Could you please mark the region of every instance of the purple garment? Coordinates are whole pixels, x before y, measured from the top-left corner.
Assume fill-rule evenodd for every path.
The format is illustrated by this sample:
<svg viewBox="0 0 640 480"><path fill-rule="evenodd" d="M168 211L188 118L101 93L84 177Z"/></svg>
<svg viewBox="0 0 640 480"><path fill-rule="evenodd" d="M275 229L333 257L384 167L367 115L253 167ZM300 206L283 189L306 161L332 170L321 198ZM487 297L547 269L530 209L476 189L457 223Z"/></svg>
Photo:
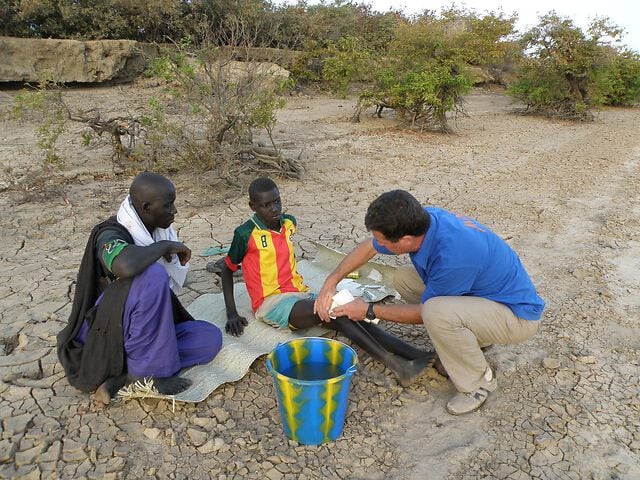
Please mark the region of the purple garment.
<svg viewBox="0 0 640 480"><path fill-rule="evenodd" d="M123 322L123 337L128 373L137 377L170 377L180 370L194 365L207 363L213 359L222 347L222 333L215 325L201 320L187 321L174 324L168 276L165 269L161 265L154 263L133 279L124 309ZM76 338L84 343L87 327L85 322ZM96 303L102 301L100 296Z"/></svg>

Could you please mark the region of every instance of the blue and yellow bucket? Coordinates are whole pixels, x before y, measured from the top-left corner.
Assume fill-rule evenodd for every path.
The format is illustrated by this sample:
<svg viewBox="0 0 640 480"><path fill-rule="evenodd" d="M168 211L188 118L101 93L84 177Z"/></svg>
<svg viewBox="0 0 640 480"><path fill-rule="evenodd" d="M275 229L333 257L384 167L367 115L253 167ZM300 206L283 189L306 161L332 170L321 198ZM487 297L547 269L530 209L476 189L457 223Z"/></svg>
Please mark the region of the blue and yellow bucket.
<svg viewBox="0 0 640 480"><path fill-rule="evenodd" d="M294 339L279 345L267 356L266 365L269 372L273 377L285 434L289 438L301 444L314 445L335 441L342 432L346 411L351 378L357 367L357 354L353 349L339 341L320 337L304 337Z"/></svg>

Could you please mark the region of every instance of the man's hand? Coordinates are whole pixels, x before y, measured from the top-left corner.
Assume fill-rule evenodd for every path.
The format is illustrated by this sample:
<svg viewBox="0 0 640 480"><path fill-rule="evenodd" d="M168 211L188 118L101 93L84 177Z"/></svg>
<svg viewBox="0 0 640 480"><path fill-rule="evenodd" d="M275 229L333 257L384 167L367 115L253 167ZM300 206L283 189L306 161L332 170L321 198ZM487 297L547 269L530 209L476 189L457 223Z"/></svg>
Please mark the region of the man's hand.
<svg viewBox="0 0 640 480"><path fill-rule="evenodd" d="M322 321L329 323L331 320L329 313L332 302L332 298L336 292L336 284L327 277L314 303L314 313L318 315Z"/></svg>
<svg viewBox="0 0 640 480"><path fill-rule="evenodd" d="M163 256L167 262L171 262L172 257L173 253L177 255L181 265L184 266L188 263L191 257L191 250L187 247L183 243L174 241L166 241L167 247L167 251Z"/></svg>
<svg viewBox="0 0 640 480"><path fill-rule="evenodd" d="M365 319L368 307L368 304L361 298L357 298L352 301L344 305L338 306L333 309L332 314L336 317L345 316L354 321L360 321Z"/></svg>
<svg viewBox="0 0 640 480"><path fill-rule="evenodd" d="M225 332L233 336L237 337L243 334L244 327L248 325L248 321L243 317L237 314L233 315L230 315L225 326Z"/></svg>
<svg viewBox="0 0 640 480"><path fill-rule="evenodd" d="M332 298L335 294L337 285L348 273L356 270L365 264L375 256L376 252L371 238L365 240L358 245L348 254L344 258L334 270L326 279L322 287L314 304L314 313L318 315L323 322L330 322L329 309L331 308Z"/></svg>

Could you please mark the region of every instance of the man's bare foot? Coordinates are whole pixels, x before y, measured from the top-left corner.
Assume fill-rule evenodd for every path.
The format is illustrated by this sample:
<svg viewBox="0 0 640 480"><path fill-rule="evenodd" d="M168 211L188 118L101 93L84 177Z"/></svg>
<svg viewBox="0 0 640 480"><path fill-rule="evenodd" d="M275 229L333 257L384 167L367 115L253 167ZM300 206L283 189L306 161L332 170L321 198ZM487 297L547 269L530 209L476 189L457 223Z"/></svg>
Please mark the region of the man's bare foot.
<svg viewBox="0 0 640 480"><path fill-rule="evenodd" d="M109 405L112 398L114 398L119 390L128 383L128 375L124 374L116 377L111 377L104 381L97 389L94 394L94 399L99 402L105 405Z"/></svg>
<svg viewBox="0 0 640 480"><path fill-rule="evenodd" d="M192 383L192 381L188 379L180 377L176 375L177 376L158 378L153 378L153 382L156 389L160 394L168 395L172 395L180 393L187 389Z"/></svg>

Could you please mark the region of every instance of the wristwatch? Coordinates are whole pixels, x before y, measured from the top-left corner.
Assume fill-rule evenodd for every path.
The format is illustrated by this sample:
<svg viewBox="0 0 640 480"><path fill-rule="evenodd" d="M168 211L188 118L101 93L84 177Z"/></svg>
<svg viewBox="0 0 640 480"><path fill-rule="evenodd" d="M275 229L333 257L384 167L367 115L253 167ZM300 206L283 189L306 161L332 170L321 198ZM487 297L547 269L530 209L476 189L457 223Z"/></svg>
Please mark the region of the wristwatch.
<svg viewBox="0 0 640 480"><path fill-rule="evenodd" d="M370 303L368 306L366 314L366 319L370 320L374 320L376 317L375 313L374 312L374 303Z"/></svg>

